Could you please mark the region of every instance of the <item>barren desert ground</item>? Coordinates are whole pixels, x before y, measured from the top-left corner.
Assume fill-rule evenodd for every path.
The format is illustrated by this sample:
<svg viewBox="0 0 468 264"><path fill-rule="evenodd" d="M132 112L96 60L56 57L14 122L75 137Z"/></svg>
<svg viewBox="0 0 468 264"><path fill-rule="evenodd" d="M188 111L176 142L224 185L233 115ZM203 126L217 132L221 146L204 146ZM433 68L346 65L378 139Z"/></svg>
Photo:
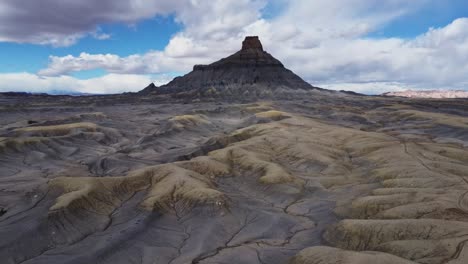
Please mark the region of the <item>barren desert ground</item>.
<svg viewBox="0 0 468 264"><path fill-rule="evenodd" d="M128 98L124 95L88 97L48 96L2 96L0 104L0 263L244 263L291 263L295 264L388 263L463 264L468 258L468 100L425 100L361 96L313 90L302 99L237 102L195 101L153 102L150 97Z"/></svg>

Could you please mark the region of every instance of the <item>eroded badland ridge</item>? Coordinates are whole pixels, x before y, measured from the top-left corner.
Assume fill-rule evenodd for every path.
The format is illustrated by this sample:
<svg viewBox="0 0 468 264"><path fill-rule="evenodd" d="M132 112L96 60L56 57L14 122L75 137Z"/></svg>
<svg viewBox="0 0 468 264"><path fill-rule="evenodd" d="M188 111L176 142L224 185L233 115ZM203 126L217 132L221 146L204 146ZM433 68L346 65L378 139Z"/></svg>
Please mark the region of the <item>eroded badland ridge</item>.
<svg viewBox="0 0 468 264"><path fill-rule="evenodd" d="M467 263L468 256L468 100L423 100L361 96L324 91L303 83L304 87L289 87L285 80L281 89L271 88L265 99L250 103L201 101L192 103L162 102L152 97L161 95L164 99L171 86L177 94L203 94L205 82L215 86L220 99L225 90L229 96L268 89L267 80L243 85L228 80L243 70L234 63L245 58L265 56L268 66L263 66L267 75L272 68L284 69L281 63L258 51L263 49L255 40L244 44L248 48L209 66L196 66L194 71L183 78L192 78L199 86L178 85L178 78L166 87L152 88L138 95L123 95L111 97L61 97L31 96L25 104L23 96L0 96L0 263L225 263L357 263ZM274 77L301 83L301 79L289 74ZM224 76L224 83L211 83L218 74ZM301 98L285 96L300 90ZM227 67L238 73L231 75Z"/></svg>

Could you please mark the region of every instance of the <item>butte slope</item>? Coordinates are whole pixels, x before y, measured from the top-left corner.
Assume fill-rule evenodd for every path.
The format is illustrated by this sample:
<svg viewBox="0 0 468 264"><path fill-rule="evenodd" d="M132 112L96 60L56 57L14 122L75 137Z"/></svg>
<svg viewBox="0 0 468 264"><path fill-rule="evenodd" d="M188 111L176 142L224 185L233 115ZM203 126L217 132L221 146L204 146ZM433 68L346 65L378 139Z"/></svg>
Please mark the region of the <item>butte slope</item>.
<svg viewBox="0 0 468 264"><path fill-rule="evenodd" d="M248 97L252 98L259 97L283 97L287 95L300 94L304 92L319 88L314 87L289 70L284 67L282 63L264 50L258 37L246 37L242 44L242 49L234 54L228 57L208 65L195 65L193 71L181 77L176 78L167 84L157 88L153 83L139 93L144 95L155 94L159 95L164 94L170 94L175 97L208 97L237 98Z"/></svg>

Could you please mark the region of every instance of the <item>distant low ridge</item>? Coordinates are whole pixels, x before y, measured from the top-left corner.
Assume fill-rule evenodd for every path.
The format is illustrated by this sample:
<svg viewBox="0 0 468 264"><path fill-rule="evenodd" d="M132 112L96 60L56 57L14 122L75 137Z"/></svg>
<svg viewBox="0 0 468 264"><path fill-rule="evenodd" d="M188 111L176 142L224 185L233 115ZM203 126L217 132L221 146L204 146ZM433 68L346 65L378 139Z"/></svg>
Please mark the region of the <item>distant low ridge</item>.
<svg viewBox="0 0 468 264"><path fill-rule="evenodd" d="M468 91L458 90L445 90L447 91L439 90L424 90L420 91L410 90L406 90L408 91L392 92L388 92L381 95L386 96L400 97L417 98L432 98L436 99L451 98L468 98Z"/></svg>
<svg viewBox="0 0 468 264"><path fill-rule="evenodd" d="M244 96L255 97L275 97L290 93L298 93L319 88L312 86L290 70L284 67L282 63L264 50L262 44L257 36L249 36L243 41L241 50L228 57L208 65L194 65L193 71L181 77L176 78L167 84L159 87L151 84L139 93L142 94L168 94L178 96L188 96L195 97L199 96L226 97L240 97Z"/></svg>

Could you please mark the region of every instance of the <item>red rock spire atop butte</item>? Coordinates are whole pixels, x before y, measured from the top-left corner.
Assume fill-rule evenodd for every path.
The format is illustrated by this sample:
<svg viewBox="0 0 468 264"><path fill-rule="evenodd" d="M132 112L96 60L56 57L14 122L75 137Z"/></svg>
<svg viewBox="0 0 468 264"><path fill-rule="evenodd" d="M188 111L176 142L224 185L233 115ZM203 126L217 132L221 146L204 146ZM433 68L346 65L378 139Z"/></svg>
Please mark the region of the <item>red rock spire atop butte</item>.
<svg viewBox="0 0 468 264"><path fill-rule="evenodd" d="M259 49L263 51L263 48L258 36L247 36L243 42L242 43L242 50L251 49Z"/></svg>

